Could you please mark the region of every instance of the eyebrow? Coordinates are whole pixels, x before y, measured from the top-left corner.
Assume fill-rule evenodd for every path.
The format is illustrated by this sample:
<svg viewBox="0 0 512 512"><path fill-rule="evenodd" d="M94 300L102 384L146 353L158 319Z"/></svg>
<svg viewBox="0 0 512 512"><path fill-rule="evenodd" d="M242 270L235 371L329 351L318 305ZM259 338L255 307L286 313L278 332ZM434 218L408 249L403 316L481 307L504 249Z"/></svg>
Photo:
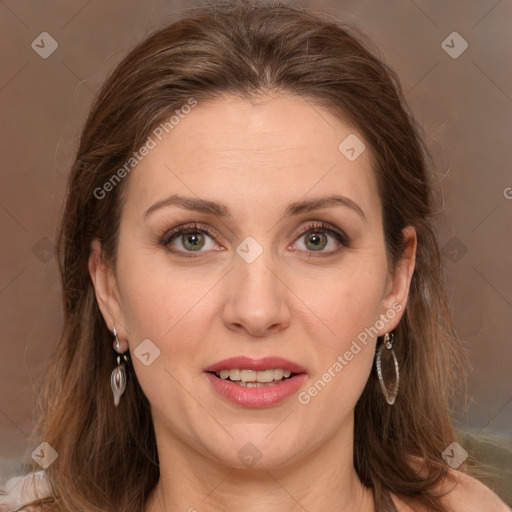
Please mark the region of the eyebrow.
<svg viewBox="0 0 512 512"><path fill-rule="evenodd" d="M144 215L144 219L157 210L169 206L177 206L189 210L212 214L227 219L233 219L233 215L226 205L208 200L194 197L189 197L175 194L155 203L147 209ZM285 210L283 216L292 216L322 208L345 207L354 211L367 223L367 219L363 211L358 204L349 198L339 195L330 195L328 196L323 196L308 200L303 200L290 203Z"/></svg>

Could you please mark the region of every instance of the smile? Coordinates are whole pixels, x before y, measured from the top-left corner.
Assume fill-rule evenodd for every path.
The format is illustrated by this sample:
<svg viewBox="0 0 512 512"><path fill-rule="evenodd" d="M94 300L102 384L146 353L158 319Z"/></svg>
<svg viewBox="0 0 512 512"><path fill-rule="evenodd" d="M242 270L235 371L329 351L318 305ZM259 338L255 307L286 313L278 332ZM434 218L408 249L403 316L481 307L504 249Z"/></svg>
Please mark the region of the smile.
<svg viewBox="0 0 512 512"><path fill-rule="evenodd" d="M284 370L282 379L265 382L259 382L253 374L248 377L253 380L246 381L242 380L231 380L231 370L229 370L230 374L229 378L222 378L215 372L205 372L205 376L207 377L216 393L226 400L239 406L250 408L266 408L278 405L293 395L296 394L307 379L307 373L291 374L287 377L284 376ZM246 370L238 370L243 375ZM267 370L261 373L271 372L275 370Z"/></svg>

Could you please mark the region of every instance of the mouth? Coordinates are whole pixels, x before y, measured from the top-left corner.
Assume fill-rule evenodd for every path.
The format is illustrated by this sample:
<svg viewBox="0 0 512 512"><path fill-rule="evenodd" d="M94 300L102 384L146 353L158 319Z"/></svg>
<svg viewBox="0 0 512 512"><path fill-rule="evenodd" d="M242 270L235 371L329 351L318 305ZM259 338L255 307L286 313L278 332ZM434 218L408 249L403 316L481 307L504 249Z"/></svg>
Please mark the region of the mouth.
<svg viewBox="0 0 512 512"><path fill-rule="evenodd" d="M238 356L219 361L205 368L205 372L212 372L224 379L228 377L232 380L251 381L256 381L257 379L251 377L256 377L258 372L267 372L274 371L276 381L284 377L288 378L292 374L306 373L306 368L299 364L284 358L275 356L269 356L258 359L253 359L246 356ZM270 381L271 372L266 374L261 373L260 378L261 382L266 382ZM236 372L246 372L240 374L240 379ZM283 375L279 374L282 369Z"/></svg>
<svg viewBox="0 0 512 512"><path fill-rule="evenodd" d="M280 368L272 368L270 369L257 371L248 369L224 369L219 372L211 371L210 373L219 379L227 381L242 387L252 388L257 387L270 387L286 381L305 372L296 373L289 371L291 370Z"/></svg>
<svg viewBox="0 0 512 512"><path fill-rule="evenodd" d="M307 381L307 375L306 368L299 364L280 357L271 356L260 359L254 359L244 356L239 356L220 361L208 367L204 371L212 387L221 397L239 406L251 408L264 408L276 406L288 399Z"/></svg>
<svg viewBox="0 0 512 512"><path fill-rule="evenodd" d="M239 371L239 377L246 378L245 369L229 369L229 375L224 378L221 377L220 372L210 371L205 373L214 391L221 397L239 407L252 408L267 408L276 406L284 402L296 393L306 383L307 377L307 373L300 373L296 374L291 372L289 376L285 377L283 369L277 369L277 374L278 378L282 370L283 376L279 379L273 379L268 382L259 382L256 380L231 380L231 371L233 371L236 378L236 372ZM265 373L269 372L270 379L270 371L274 372L274 369L262 370ZM254 375L249 374L247 377L254 379ZM223 373L225 376L226 369Z"/></svg>

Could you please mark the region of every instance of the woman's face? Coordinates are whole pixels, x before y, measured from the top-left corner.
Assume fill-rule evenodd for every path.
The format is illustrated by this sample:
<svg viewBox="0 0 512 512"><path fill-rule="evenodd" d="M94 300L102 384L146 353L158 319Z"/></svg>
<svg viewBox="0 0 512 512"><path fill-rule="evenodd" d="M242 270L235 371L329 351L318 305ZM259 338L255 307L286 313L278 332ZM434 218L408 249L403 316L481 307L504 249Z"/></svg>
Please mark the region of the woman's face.
<svg viewBox="0 0 512 512"><path fill-rule="evenodd" d="M403 313L414 265L415 233L409 228L411 244L404 264L391 276L387 271L380 201L367 147L361 152L362 135L327 112L294 95L264 96L255 104L233 97L197 105L160 139L152 133L154 146L129 175L120 226L116 275L97 261L99 245L94 242L90 268L100 306L110 330L114 320L121 342L127 339L137 378L150 403L160 452L191 453L240 468L259 458L258 467L275 468L293 463L322 446L345 445L351 437L354 407L363 390L373 364L376 338L394 329ZM272 386L245 386L224 380L205 370L223 360L244 356L257 362L233 361L213 367L234 378L267 380L282 375L279 368L302 374ZM188 225L188 233L172 236L173 229ZM314 205L317 200L333 196L339 199ZM289 362L270 360L257 365L262 358L283 358Z"/></svg>

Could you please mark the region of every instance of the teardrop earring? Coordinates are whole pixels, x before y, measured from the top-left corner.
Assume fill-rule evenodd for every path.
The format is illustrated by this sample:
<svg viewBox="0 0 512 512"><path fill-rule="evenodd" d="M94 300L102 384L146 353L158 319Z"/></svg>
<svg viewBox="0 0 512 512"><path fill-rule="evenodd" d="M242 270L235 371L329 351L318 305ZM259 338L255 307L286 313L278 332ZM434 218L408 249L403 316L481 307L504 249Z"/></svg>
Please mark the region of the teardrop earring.
<svg viewBox="0 0 512 512"><path fill-rule="evenodd" d="M111 378L111 385L114 398L114 404L116 407L119 405L120 399L126 388L126 373L125 364L129 359L127 355L128 351L121 353L121 345L117 336L117 331L114 325L113 329L113 333L115 337L114 346L114 350L118 352L117 359L117 367L112 371Z"/></svg>
<svg viewBox="0 0 512 512"><path fill-rule="evenodd" d="M382 390L387 403L390 405L394 404L398 392L399 382L399 367L397 358L393 349L394 333L386 333L384 337L383 342L377 351L376 360L375 362L379 381ZM381 365L382 365L381 358L384 347L390 352L393 359L395 374L395 382L389 391L388 388L384 382Z"/></svg>

